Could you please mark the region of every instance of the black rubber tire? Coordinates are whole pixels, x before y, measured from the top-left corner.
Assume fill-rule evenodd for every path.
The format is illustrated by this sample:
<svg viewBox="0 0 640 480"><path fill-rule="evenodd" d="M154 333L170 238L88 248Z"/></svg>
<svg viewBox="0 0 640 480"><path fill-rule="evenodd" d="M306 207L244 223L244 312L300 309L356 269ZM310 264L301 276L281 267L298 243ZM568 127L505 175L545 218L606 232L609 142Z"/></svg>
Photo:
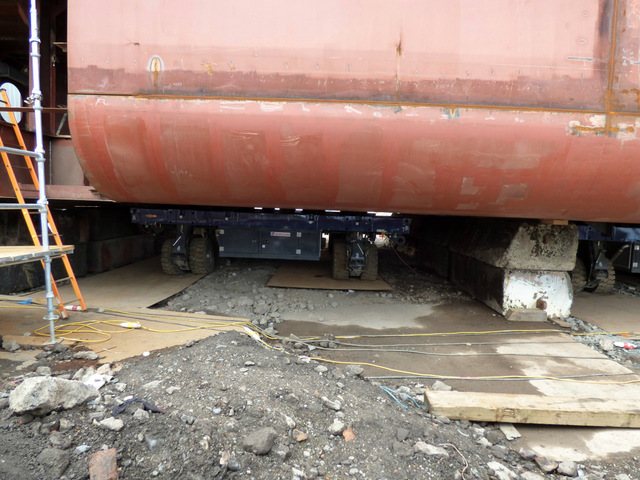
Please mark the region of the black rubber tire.
<svg viewBox="0 0 640 480"><path fill-rule="evenodd" d="M163 241L161 252L161 265L163 273L174 276L177 275L182 275L184 272L179 266L174 263L173 258L172 251L174 242L172 238L168 238Z"/></svg>
<svg viewBox="0 0 640 480"><path fill-rule="evenodd" d="M571 273L571 278L573 290L575 292L580 292L584 290L586 286L587 282L587 276L588 274L584 262L579 258L576 259L576 264L573 271Z"/></svg>
<svg viewBox="0 0 640 480"><path fill-rule="evenodd" d="M332 278L335 280L349 280L349 272L347 266L347 245L345 239L337 239L333 242L332 257Z"/></svg>
<svg viewBox="0 0 640 480"><path fill-rule="evenodd" d="M375 281L378 276L378 249L375 244L371 244L368 249L365 268L363 269L360 277L362 281Z"/></svg>
<svg viewBox="0 0 640 480"><path fill-rule="evenodd" d="M599 294L609 294L613 293L614 288L615 284L615 269L612 262L607 258L605 258L605 262L607 265L607 277L601 279L596 290Z"/></svg>
<svg viewBox="0 0 640 480"><path fill-rule="evenodd" d="M195 236L191 240L189 247L189 265L192 273L199 275L206 275L214 271L215 265L215 254L212 240L208 237Z"/></svg>

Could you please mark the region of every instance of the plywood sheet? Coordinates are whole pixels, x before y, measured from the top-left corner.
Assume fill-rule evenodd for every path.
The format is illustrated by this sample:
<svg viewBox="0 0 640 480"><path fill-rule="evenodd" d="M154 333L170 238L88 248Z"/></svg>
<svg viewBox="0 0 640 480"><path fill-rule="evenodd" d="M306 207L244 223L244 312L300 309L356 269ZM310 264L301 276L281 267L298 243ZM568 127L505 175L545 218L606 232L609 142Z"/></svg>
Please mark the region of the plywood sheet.
<svg viewBox="0 0 640 480"><path fill-rule="evenodd" d="M574 300L571 313L577 318L595 325L604 330L612 333L619 332L637 332L640 330L638 326L638 311L640 311L640 297L631 296L619 294L604 295L596 293L580 292L574 296ZM640 337L637 333L634 337Z"/></svg>
<svg viewBox="0 0 640 480"><path fill-rule="evenodd" d="M100 355L100 363L113 363L151 351L188 343L189 341L198 340L229 330L242 330L242 322L250 322L246 319L237 319L142 308L123 308L101 312L92 311L83 312L71 311L69 319L56 321L57 339L67 339L64 343L69 344L74 340L88 341L87 345ZM46 311L44 306L8 304L0 301L0 330L5 340L15 340L22 345L41 346L49 341L49 325L41 320ZM31 360L37 351L26 358L21 357L22 351L11 353L0 350L0 359L19 361ZM143 328L137 329L118 327L121 322L139 322ZM132 296L136 295L137 289L130 290ZM42 335L34 334L39 328Z"/></svg>
<svg viewBox="0 0 640 480"><path fill-rule="evenodd" d="M196 275L188 273L178 276L170 276L163 273L161 268L159 256L129 265L107 272L85 278L77 279L87 307L149 307L183 290L200 279L203 275ZM77 298L71 286L67 285L59 288L63 300ZM39 293L26 295L34 298L36 302L44 303L44 291Z"/></svg>
<svg viewBox="0 0 640 480"><path fill-rule="evenodd" d="M362 281L358 278L352 278L348 280L334 280L331 276L331 267L329 263L325 262L301 262L297 261L283 263L266 285L270 287L296 288L315 289L340 290L392 291L392 288L385 281L380 278L372 282Z"/></svg>

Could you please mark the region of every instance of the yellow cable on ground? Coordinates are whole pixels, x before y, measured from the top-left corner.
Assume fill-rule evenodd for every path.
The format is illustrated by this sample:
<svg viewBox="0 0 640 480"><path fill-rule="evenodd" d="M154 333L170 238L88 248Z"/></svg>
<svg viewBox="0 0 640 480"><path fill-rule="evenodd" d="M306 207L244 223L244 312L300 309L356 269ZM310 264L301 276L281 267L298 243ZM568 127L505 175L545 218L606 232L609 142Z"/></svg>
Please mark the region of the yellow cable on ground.
<svg viewBox="0 0 640 480"><path fill-rule="evenodd" d="M275 348L262 340L261 335L274 341L280 338L267 335L246 319L237 317L207 316L186 317L162 313L129 312L112 309L105 309L97 313L138 319L142 316L150 321L167 320L204 324L179 329L163 330L151 328L140 324L140 327L124 326L120 322L108 320L95 320L84 322L72 322L56 326L55 331L61 338L86 343L100 343L110 340L113 334L127 333L133 330L141 329L156 333L176 333L204 329L242 326L248 335L267 348ZM508 375L504 376L458 376L427 374L401 370L364 362L347 362L314 357L308 357L312 360L328 363L345 365L354 364L375 368L403 375L427 378L435 378L449 380L546 380L573 383L600 385L620 385L640 383L640 379L634 380L609 382L582 380L549 376ZM474 332L454 332L399 334L365 335L336 336L335 339L410 337L454 336L526 333L568 333L573 336L606 335L626 335L639 334L639 332L609 332L575 333L554 329L511 329ZM72 338L68 336L79 333L104 336L104 338L95 340ZM46 307L39 305L18 305L16 306L0 306L2 308L18 308L41 309ZM41 331L50 328L46 325L35 330L35 335L46 336L50 335ZM104 330L95 326L115 326L117 330ZM323 338L321 337L300 338L302 342Z"/></svg>
<svg viewBox="0 0 640 480"><path fill-rule="evenodd" d="M121 325L106 321L91 321L90 323L78 322L72 322L55 326L54 330L57 336L62 339L85 343L99 343L107 341L112 338L112 334L126 333L134 329L128 328L121 330L110 330L106 331L95 327L94 325L107 325L119 327ZM78 333L100 335L105 337L97 340L76 338L70 336ZM35 330L35 335L48 337L50 335L49 326L46 325ZM42 330L48 330L45 332Z"/></svg>
<svg viewBox="0 0 640 480"><path fill-rule="evenodd" d="M503 376L454 376L446 375L426 374L400 370L374 364L362 362L349 362L325 359L318 357L310 357L311 360L328 363L351 365L368 366L404 375L411 376L442 379L449 380L500 380L511 379L534 380L548 380L575 383L580 383L600 385L620 385L636 383L640 383L640 379L635 380L611 382L601 382L546 376L511 375Z"/></svg>
<svg viewBox="0 0 640 480"><path fill-rule="evenodd" d="M177 311L175 314L157 313L130 312L107 308L103 308L103 312L98 311L97 313L112 312L123 315L140 317L157 318L169 317L178 319L182 319L186 321L193 321L194 318L206 321L210 321L213 319L225 320L226 321L232 320L248 322L248 319L241 317L228 317L216 315L200 315L192 314L188 317L183 317Z"/></svg>
<svg viewBox="0 0 640 480"><path fill-rule="evenodd" d="M557 329L506 329L504 330L445 332L398 334L348 335L335 336L336 339L379 338L391 338L396 337L400 338L421 337L477 335L502 334L555 333L563 333L574 336L619 335L640 335L640 332L591 332L583 333L567 332ZM172 319L187 322L204 322L208 324L220 319L224 322L214 325L206 325L175 330L163 330L145 329L158 333L171 333L212 327L216 328L240 325L248 325L251 329L256 327L245 318L208 315L200 316L192 314L188 317L184 317L178 314L173 315L161 312L155 313L131 312L106 308L95 313L105 313L109 312L133 318L141 317L151 319ZM46 307L33 301L32 305L0 306L0 308L14 308L41 309ZM311 337L301 337L301 342L321 339L324 337L315 336ZM264 335L272 340L278 338ZM96 325L104 321L95 321ZM1 298L0 301L9 301Z"/></svg>
<svg viewBox="0 0 640 480"><path fill-rule="evenodd" d="M566 334L572 336L581 336L614 335L622 336L629 335L640 335L640 332L597 332L581 333L567 332L560 330L552 329L510 330L479 331L473 332L448 332L426 333L398 334L347 335L335 336L334 339L382 338L395 338L393 337L404 338L416 337L457 336L494 335L501 334L519 334L542 333L555 333ZM300 337L301 341L307 341L325 339L324 337L316 336L311 337Z"/></svg>
<svg viewBox="0 0 640 480"><path fill-rule="evenodd" d="M201 325L165 330L148 327L138 323L135 327L129 322L120 322L113 320L93 320L82 322L72 322L55 326L55 333L62 339L85 343L100 343L110 340L113 334L124 333L140 329L155 333L177 333L202 329L210 329L240 326L255 328L247 319L214 316L191 318L174 315L129 312L111 309L104 309L100 314L123 316L136 319L143 317L151 321L168 320L178 320L188 323L201 323ZM36 329L35 334L41 336L49 336L48 325ZM94 335L102 336L102 338L96 339L79 338L72 336L77 334ZM117 328L106 330L98 327L103 325ZM222 322L218 320L239 320L234 322ZM30 308L21 306L12 308ZM33 309L42 307L29 307Z"/></svg>
<svg viewBox="0 0 640 480"><path fill-rule="evenodd" d="M347 339L358 338L374 338L397 337L408 337L439 336L452 336L492 334L521 333L549 333L553 332L558 333L564 333L560 330L554 329L533 329L529 330L521 329L510 329L506 330L480 331L467 332L469 331L461 332L448 332L426 333L404 334L392 334L370 335L340 336L336 336L335 338L343 338Z"/></svg>

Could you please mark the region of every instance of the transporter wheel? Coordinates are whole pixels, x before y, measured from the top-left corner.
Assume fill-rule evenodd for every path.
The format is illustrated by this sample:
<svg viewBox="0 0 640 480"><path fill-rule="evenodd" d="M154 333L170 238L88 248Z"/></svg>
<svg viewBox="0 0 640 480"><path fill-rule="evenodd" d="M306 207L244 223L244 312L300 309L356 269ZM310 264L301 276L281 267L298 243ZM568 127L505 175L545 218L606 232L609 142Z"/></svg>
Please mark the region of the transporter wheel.
<svg viewBox="0 0 640 480"><path fill-rule="evenodd" d="M372 243L369 247L366 260L365 268L363 269L360 277L362 281L376 281L378 274L378 249L375 244Z"/></svg>
<svg viewBox="0 0 640 480"><path fill-rule="evenodd" d="M172 238L168 238L163 241L161 252L161 265L163 273L170 275L180 275L184 273L184 272L179 266L175 264L172 253L174 240Z"/></svg>
<svg viewBox="0 0 640 480"><path fill-rule="evenodd" d="M189 247L189 263L192 273L199 275L206 275L214 271L215 265L215 254L211 238L196 236L191 239Z"/></svg>
<svg viewBox="0 0 640 480"><path fill-rule="evenodd" d="M332 278L336 280L349 280L349 272L347 266L347 245L345 239L337 239L333 242L332 259Z"/></svg>
<svg viewBox="0 0 640 480"><path fill-rule="evenodd" d="M615 269L612 262L607 258L605 258L605 262L607 266L606 277L601 278L597 288L597 292L603 294L612 294L615 284Z"/></svg>
<svg viewBox="0 0 640 480"><path fill-rule="evenodd" d="M571 278L573 290L575 292L579 292L584 290L586 286L587 282L587 272L586 267L583 261L577 257L576 262L574 269L571 273Z"/></svg>

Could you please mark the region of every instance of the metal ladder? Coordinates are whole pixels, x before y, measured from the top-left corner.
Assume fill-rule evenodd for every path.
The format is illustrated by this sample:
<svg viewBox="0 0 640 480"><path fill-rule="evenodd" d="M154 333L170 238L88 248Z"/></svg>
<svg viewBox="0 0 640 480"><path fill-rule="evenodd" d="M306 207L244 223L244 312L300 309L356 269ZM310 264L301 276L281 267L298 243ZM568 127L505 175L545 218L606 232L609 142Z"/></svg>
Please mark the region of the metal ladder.
<svg viewBox="0 0 640 480"><path fill-rule="evenodd" d="M6 147L0 137L0 153L11 182L18 203L0 204L0 209L21 209L34 245L42 247L48 253L50 249L49 235L51 235L57 246L64 246L51 214L46 197L44 181L45 177L42 123L42 95L40 89L39 60L40 56L39 49L40 40L38 39L36 0L31 0L30 17L31 30L30 43L31 70L33 84L32 93L28 100L33 104L35 119L36 146L35 151L28 151L13 111L8 112L19 148ZM42 263L45 273L45 280L47 307L47 315L43 318L49 321L51 342L55 342L55 332L54 321L61 317L68 318L67 309L60 296L56 282L51 272L52 255L46 254ZM40 193L37 203L26 204L8 155L14 155L23 157L28 171L35 189ZM77 298L66 303L78 301L81 310L86 310L86 305L81 293L67 254L54 254L62 259L68 276L58 282L70 280ZM28 210L35 210L39 212L42 237L40 240ZM1 103L11 108L8 96L5 90L0 90ZM60 316L55 313L53 302L55 297ZM31 159L35 158L37 165L37 174Z"/></svg>
<svg viewBox="0 0 640 480"><path fill-rule="evenodd" d="M70 280L77 298L66 303L78 301L82 311L87 309L68 257L65 252L61 257L67 273L67 277L56 281L52 275L52 288L57 305L63 318L67 318L68 314L57 287L57 282ZM14 153L23 157L36 191L40 189L40 183L30 157L23 137L13 112L8 112L15 136L20 146ZM26 203L8 156L10 152L0 151L4 165L9 176L16 198L21 205ZM58 246L63 246L63 244L47 203L46 210L48 231ZM35 246L42 246L34 225L27 208L20 208ZM5 90L0 90L0 95L5 106L11 107L9 99ZM0 137L0 147L4 147L2 139Z"/></svg>

